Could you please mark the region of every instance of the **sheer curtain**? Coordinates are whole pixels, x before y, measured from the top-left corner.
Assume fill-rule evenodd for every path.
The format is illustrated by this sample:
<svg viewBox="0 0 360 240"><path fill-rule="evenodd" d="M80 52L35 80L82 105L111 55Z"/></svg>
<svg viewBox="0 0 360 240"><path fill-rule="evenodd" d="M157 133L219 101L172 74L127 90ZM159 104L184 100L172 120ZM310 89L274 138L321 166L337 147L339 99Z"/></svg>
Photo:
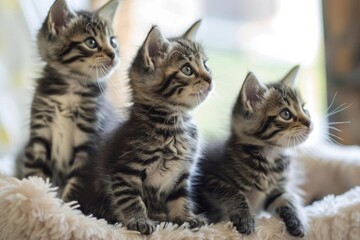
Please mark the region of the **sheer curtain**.
<svg viewBox="0 0 360 240"><path fill-rule="evenodd" d="M301 89L316 123L315 140L324 134L324 122L319 113L324 110L325 100L325 86L323 65L321 8L319 1L305 0L295 0L290 3L286 0L269 0L266 5L259 5L259 0L226 0L222 1L210 0L120 0L120 5L115 21L115 32L120 42L121 52L120 66L109 82L108 92L115 106L120 108L128 105L127 70L134 54L144 39L151 26L157 23L166 36L175 36L180 34L196 20L202 17L203 21L197 38L205 47L214 76L215 88L208 100L194 112L202 136L208 139L225 135L228 131L229 112L247 71L252 70L264 81L275 80L279 78L295 64L300 63L302 67L299 75ZM32 95L32 88L41 66L35 45L35 36L53 1L49 0L0 0L0 22L5 23L0 29L0 172L9 169L16 152L27 139L29 119L29 106ZM107 2L107 0L66 0L73 9L95 9ZM7 163L5 168L5 158Z"/></svg>
<svg viewBox="0 0 360 240"><path fill-rule="evenodd" d="M19 1L9 0L2 0L0 3L0 21L3 25L0 29L0 171L11 175L13 160L16 152L26 136L28 120L28 110L26 102L29 98L29 87L32 83L34 74L33 64L34 46L29 27L21 5Z"/></svg>

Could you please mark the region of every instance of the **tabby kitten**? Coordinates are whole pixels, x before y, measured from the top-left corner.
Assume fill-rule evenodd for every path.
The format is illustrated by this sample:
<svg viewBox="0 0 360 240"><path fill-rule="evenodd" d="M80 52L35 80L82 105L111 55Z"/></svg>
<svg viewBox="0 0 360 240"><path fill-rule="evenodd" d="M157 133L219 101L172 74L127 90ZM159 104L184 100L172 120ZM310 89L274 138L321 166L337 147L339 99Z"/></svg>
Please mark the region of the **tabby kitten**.
<svg viewBox="0 0 360 240"><path fill-rule="evenodd" d="M76 192L81 186L81 177L85 174L85 170L91 163L91 157L95 154L111 109L103 92L106 86L106 79L111 73L117 64L119 58L118 45L111 28L112 20L118 4L118 0L112 0L95 12L72 12L64 0L56 0L50 9L48 15L37 36L38 50L42 59L46 64L42 73L42 77L38 80L31 107L30 140L25 149L23 156L18 159L18 177L38 176L49 179L54 185L59 186L59 196L65 201L73 200L76 196Z"/></svg>
<svg viewBox="0 0 360 240"><path fill-rule="evenodd" d="M114 216L104 216L108 220L122 221L129 229L138 231L144 234L150 234L154 231L157 221L169 221L181 224L187 221L192 228L203 224L203 220L192 213L190 201L188 197L188 187L189 169L197 154L198 139L196 126L192 122L189 111L198 105L205 99L212 88L212 78L206 63L206 57L200 45L192 41L201 22L197 21L182 37L166 39L161 33L158 27L154 26L150 31L132 63L129 74L131 86L133 90L133 103L129 120L117 130L110 144L104 149L106 153L99 169L103 187L110 198L110 211Z"/></svg>
<svg viewBox="0 0 360 240"><path fill-rule="evenodd" d="M299 66L295 66L280 82L264 85L257 79L253 73L248 74L243 85L236 103L233 109L232 117L231 134L225 143L209 149L204 158L198 164L198 170L193 179L192 192L199 208L199 212L206 212L207 216L211 222L232 221L240 233L249 234L253 232L255 225L254 214L262 210L266 210L279 216L284 222L289 233L294 236L300 237L304 236L306 223L302 210L300 199L293 187L289 172L290 159L285 150L290 147L301 143L307 138L312 129L312 124L308 112L304 109L301 97L293 87L294 82Z"/></svg>

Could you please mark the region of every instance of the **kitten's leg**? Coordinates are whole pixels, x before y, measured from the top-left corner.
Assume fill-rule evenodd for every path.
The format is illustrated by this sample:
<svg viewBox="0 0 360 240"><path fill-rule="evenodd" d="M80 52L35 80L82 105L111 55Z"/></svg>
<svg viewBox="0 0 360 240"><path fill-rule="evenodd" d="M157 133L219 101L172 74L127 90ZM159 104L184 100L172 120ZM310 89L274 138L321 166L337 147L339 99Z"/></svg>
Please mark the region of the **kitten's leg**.
<svg viewBox="0 0 360 240"><path fill-rule="evenodd" d="M205 219L199 216L194 215L191 211L191 203L188 191L188 182L187 184L189 173L184 173L179 179L175 185L175 189L170 193L166 200L166 205L168 216L169 221L173 222L181 226L184 222L188 222L191 228L199 227L207 223L206 222Z"/></svg>
<svg viewBox="0 0 360 240"><path fill-rule="evenodd" d="M243 234L250 234L254 232L255 228L255 217L253 212L251 209L247 199L245 195L237 188L233 186L220 181L217 179L206 185L206 191L211 195L215 197L214 202L219 206L220 206L225 214L234 225L239 232ZM224 219L224 215L220 217L224 220L228 220L229 219ZM223 215L224 213L220 213Z"/></svg>
<svg viewBox="0 0 360 240"><path fill-rule="evenodd" d="M299 199L295 194L291 194L282 189L275 189L267 198L264 208L269 211L279 216L284 222L288 231L292 236L299 237L304 237L305 233L305 228L307 221L301 204Z"/></svg>
<svg viewBox="0 0 360 240"><path fill-rule="evenodd" d="M42 137L32 137L29 143L25 149L24 154L21 159L22 170L20 176L21 177L38 176L44 179L52 177L52 172L50 168L50 142L46 138Z"/></svg>
<svg viewBox="0 0 360 240"><path fill-rule="evenodd" d="M155 221L158 222L165 222L167 219L166 213L160 212L162 213L158 212L156 213L152 212L150 213L148 213L149 218L150 218Z"/></svg>
<svg viewBox="0 0 360 240"><path fill-rule="evenodd" d="M85 185L90 183L85 182L85 175L88 170L84 168L89 167L90 161L90 156L95 153L90 146L84 144L74 149L73 159L69 162L69 166L71 169L70 173L65 177L66 179L61 194L61 198L64 202L68 202L72 200L76 200L79 201L78 196L79 191L83 189Z"/></svg>
<svg viewBox="0 0 360 240"><path fill-rule="evenodd" d="M117 220L122 221L126 225L128 229L138 231L143 234L150 234L154 231L156 226L156 222L150 219L147 214L147 209L143 200L141 196L141 180L140 178L134 181L125 181L129 179L134 180L135 176L123 175L117 174L112 180L112 182L108 182L111 200L112 208ZM126 169L123 165L122 170Z"/></svg>
<svg viewBox="0 0 360 240"><path fill-rule="evenodd" d="M80 189L83 186L80 184L84 184L83 181L81 181L80 171L79 171L73 170L68 177L64 187L62 190L61 195L61 199L65 202L69 202L73 200L77 200L78 202L78 193ZM80 176L75 176L78 175Z"/></svg>

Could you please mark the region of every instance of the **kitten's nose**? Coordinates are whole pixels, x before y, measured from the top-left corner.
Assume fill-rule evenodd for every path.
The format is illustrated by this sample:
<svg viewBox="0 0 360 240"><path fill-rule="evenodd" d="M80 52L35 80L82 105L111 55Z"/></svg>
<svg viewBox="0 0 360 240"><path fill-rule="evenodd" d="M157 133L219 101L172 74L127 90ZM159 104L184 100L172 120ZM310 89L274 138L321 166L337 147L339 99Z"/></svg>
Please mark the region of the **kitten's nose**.
<svg viewBox="0 0 360 240"><path fill-rule="evenodd" d="M209 76L204 76L204 80L208 83L211 84L212 80L213 79Z"/></svg>
<svg viewBox="0 0 360 240"><path fill-rule="evenodd" d="M302 119L304 120L301 120L301 123L305 126L309 128L310 128L311 124L311 121L306 119Z"/></svg>
<svg viewBox="0 0 360 240"><path fill-rule="evenodd" d="M112 60L114 60L115 56L115 53L111 51L110 52L106 52L106 55Z"/></svg>

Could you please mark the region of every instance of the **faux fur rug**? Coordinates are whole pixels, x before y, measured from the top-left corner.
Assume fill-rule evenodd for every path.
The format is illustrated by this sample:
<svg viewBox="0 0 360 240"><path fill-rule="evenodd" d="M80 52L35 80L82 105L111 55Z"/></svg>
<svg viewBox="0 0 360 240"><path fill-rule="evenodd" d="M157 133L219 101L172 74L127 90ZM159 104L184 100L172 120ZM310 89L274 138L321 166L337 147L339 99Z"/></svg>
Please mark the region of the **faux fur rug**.
<svg viewBox="0 0 360 240"><path fill-rule="evenodd" d="M29 179L19 180L15 178L0 177L0 239L8 240L19 239L79 239L83 240L90 239L162 239L166 240L207 239L292 239L287 233L284 224L274 217L257 219L256 232L249 236L242 236L234 229L231 223L224 223L202 227L196 231L190 230L183 226L179 227L169 224L161 224L153 234L149 236L141 235L118 225L109 225L105 221L82 215L80 211L76 209L75 203L63 204L60 199L55 197L55 191L49 183L35 177ZM360 239L360 187L357 187L338 197L330 196L305 208L310 222L310 229L305 239Z"/></svg>

